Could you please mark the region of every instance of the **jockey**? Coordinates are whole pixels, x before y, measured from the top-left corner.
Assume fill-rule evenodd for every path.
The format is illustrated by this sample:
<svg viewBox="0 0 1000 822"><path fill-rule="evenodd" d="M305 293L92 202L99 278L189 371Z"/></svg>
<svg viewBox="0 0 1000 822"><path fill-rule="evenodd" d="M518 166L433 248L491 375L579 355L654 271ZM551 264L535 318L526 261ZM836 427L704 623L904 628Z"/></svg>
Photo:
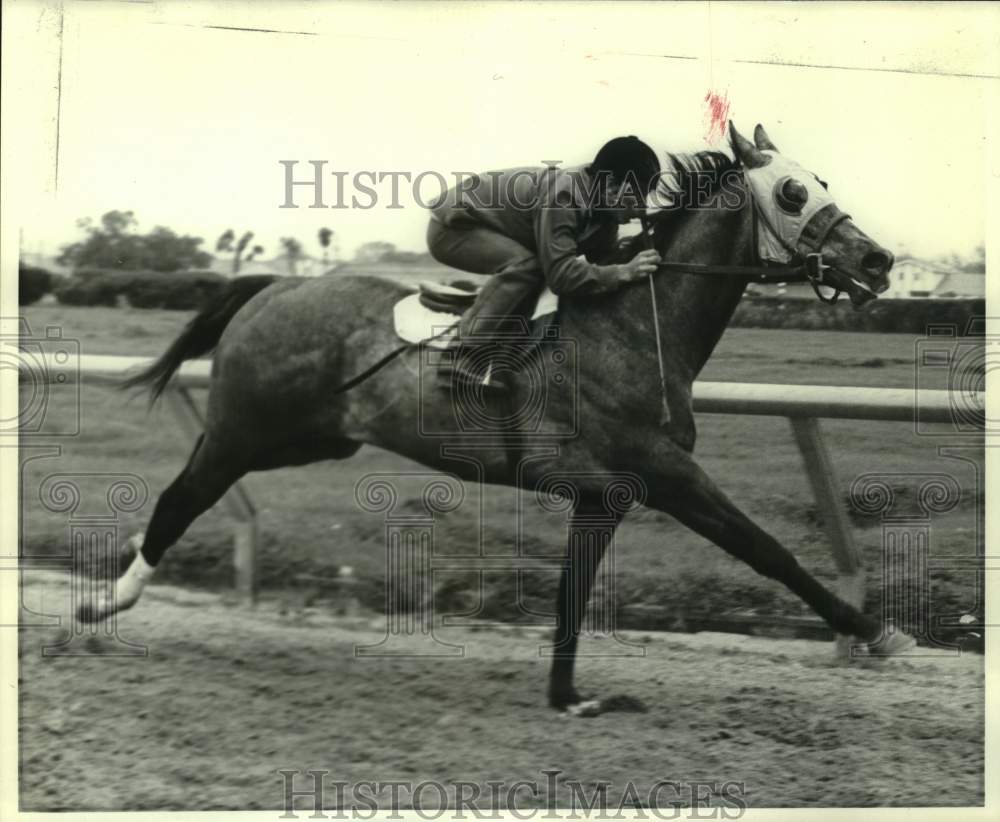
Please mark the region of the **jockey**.
<svg viewBox="0 0 1000 822"><path fill-rule="evenodd" d="M556 295L591 295L605 293L653 273L660 257L655 250L643 250L625 264L605 264L617 251L618 226L643 213L648 193L655 187L661 167L654 151L635 136L617 137L604 145L590 165L565 168L518 168L475 175L446 192L432 210L427 236L430 254L441 263L468 272L492 275L460 322L452 350L462 349L464 355L485 344L501 341L513 331L523 337L529 313L546 283ZM469 366L470 356L457 363L457 353L440 371L444 388L460 381L483 385L483 375ZM505 387L494 378L488 387Z"/></svg>

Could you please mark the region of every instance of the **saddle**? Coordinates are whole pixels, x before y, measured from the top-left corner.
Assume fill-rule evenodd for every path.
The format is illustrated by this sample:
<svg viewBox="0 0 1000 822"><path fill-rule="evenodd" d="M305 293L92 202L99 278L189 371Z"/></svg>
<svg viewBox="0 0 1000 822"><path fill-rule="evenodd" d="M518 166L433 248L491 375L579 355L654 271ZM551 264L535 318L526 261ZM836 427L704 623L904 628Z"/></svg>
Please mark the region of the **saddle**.
<svg viewBox="0 0 1000 822"><path fill-rule="evenodd" d="M431 311L461 316L467 309L471 307L480 289L473 284L465 281L455 281L450 284L428 281L422 281L418 284L419 290L419 303Z"/></svg>
<svg viewBox="0 0 1000 822"><path fill-rule="evenodd" d="M433 348L446 348L454 333L454 327L463 313L471 307L480 289L469 281L457 280L446 284L432 281L420 281L417 292L403 297L394 306L394 325L397 335L401 340L412 343L422 342ZM539 297L532 315L532 320L554 314L558 307L558 297L546 287Z"/></svg>

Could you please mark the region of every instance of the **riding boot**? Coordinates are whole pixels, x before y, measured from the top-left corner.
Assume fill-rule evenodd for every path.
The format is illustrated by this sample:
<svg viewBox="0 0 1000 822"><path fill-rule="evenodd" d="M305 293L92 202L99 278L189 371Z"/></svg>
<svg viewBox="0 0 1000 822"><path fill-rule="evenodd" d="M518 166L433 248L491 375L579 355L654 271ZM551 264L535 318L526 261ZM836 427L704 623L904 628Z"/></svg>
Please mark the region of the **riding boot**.
<svg viewBox="0 0 1000 822"><path fill-rule="evenodd" d="M438 386L446 390L451 390L460 384L490 390L505 390L508 386L501 380L493 376L487 346L472 347L453 340L445 352L437 372Z"/></svg>
<svg viewBox="0 0 1000 822"><path fill-rule="evenodd" d="M530 335L530 313L544 285L544 277L536 259L532 257L506 267L491 277L481 290L474 303L462 317L455 336L442 358L442 364L438 371L439 385L444 388L450 388L460 383L503 391L507 386L492 374L495 360L506 360L510 347L524 346Z"/></svg>

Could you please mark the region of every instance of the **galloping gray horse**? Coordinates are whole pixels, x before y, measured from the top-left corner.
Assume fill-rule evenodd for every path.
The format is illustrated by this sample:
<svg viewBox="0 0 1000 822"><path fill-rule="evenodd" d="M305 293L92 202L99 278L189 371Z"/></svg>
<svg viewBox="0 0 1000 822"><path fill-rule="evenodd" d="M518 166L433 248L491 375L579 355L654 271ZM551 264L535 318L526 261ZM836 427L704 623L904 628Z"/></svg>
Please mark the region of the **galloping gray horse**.
<svg viewBox="0 0 1000 822"><path fill-rule="evenodd" d="M749 280L760 276L762 260L778 261L770 270L787 279L801 273L847 292L855 303L864 303L886 288L893 255L865 235L836 205L820 180L778 152L759 125L751 143L730 126L735 160L711 169L712 180L688 187L689 200L652 218L651 241L666 262L654 276L655 314L647 281L598 298L565 299L557 312L561 338L574 341L561 358L557 376L544 381L544 407L529 420L516 410L531 407L538 394L538 367L505 374L507 413L493 438L456 422L456 395L420 385L421 346L401 347L393 326L393 306L413 290L383 279L334 276L304 280L239 279L195 317L164 355L129 384L151 384L156 396L182 361L215 350L206 428L183 471L159 498L140 552L109 599L84 603L77 616L95 621L133 605L166 550L245 473L352 456L364 442L382 447L463 479L539 490L555 474L574 505L571 523L584 529L596 514L618 523L630 507L608 493L610 477L638 476L644 505L666 512L764 575L784 583L840 634L878 645L880 653L898 653L914 642L843 601L802 568L792 554L739 510L691 457L696 439L691 386L723 333ZM577 638L603 546L572 541L561 579L549 702L562 710L581 702L572 680ZM552 430L552 448L535 448L537 431ZM651 345L657 316L663 355ZM661 397L664 386L668 413L662 416ZM448 436L422 436L428 429Z"/></svg>

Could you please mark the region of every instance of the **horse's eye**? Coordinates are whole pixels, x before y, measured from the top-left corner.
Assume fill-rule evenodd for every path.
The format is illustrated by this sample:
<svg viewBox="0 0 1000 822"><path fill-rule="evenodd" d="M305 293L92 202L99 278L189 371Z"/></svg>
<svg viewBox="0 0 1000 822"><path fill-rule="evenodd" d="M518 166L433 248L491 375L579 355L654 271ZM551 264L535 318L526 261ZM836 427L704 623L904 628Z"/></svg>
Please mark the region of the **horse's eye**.
<svg viewBox="0 0 1000 822"><path fill-rule="evenodd" d="M790 177L779 181L775 191L775 198L779 207L784 211L791 214L799 214L808 200L808 191L804 185L796 179Z"/></svg>

